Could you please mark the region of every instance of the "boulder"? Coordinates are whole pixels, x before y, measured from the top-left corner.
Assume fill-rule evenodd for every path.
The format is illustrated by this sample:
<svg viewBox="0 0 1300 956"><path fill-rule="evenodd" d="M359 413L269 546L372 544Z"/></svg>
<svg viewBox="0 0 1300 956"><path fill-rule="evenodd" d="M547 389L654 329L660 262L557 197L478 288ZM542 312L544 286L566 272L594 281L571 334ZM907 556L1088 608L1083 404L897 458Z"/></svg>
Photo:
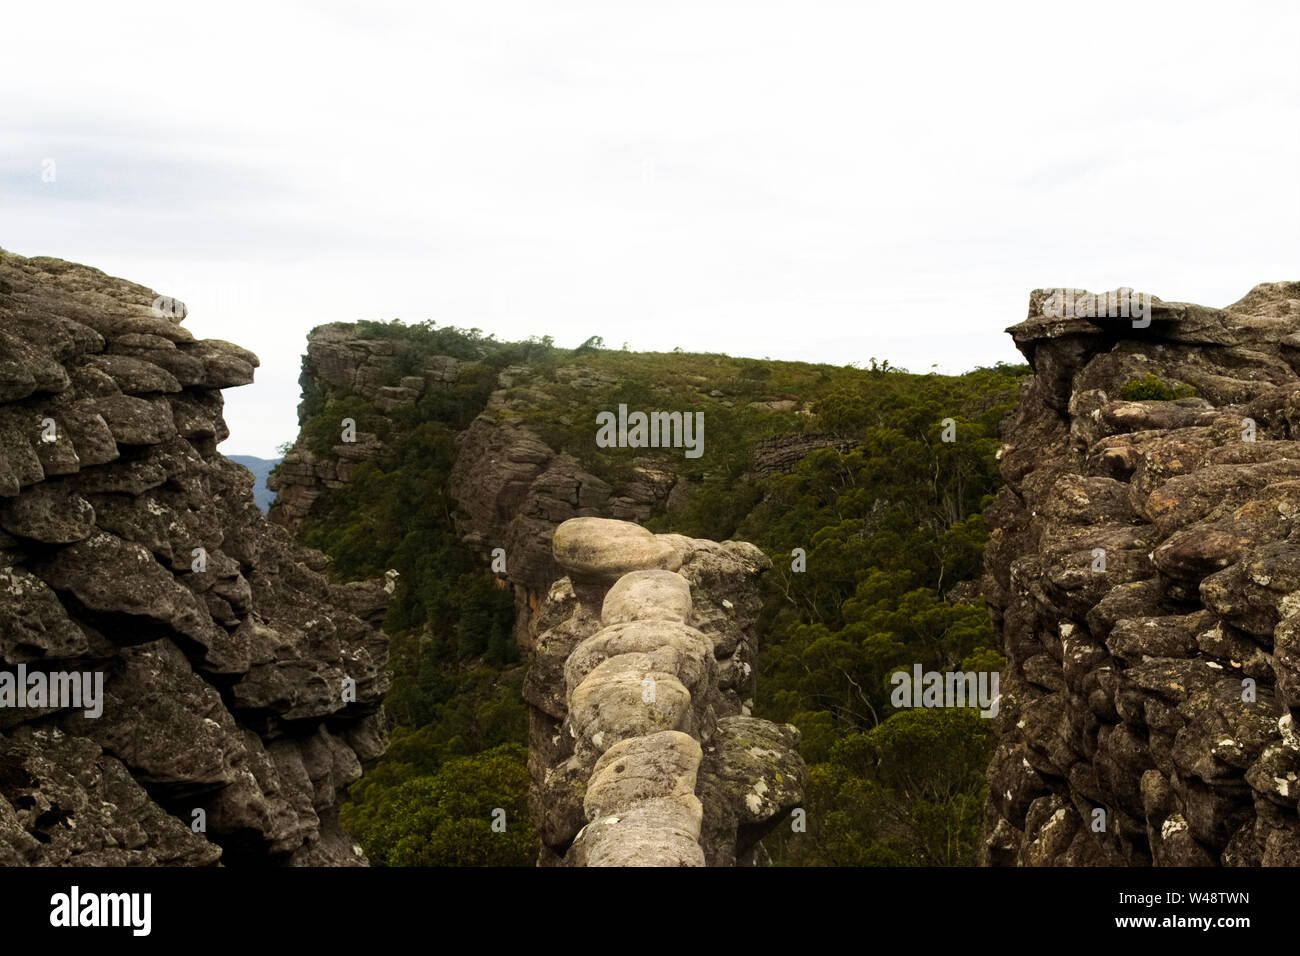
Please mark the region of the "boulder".
<svg viewBox="0 0 1300 956"><path fill-rule="evenodd" d="M681 559L676 550L647 530L630 522L599 518L573 518L557 527L552 544L555 560L573 579L599 582L610 586L628 571L658 570L676 571L681 565Z"/></svg>

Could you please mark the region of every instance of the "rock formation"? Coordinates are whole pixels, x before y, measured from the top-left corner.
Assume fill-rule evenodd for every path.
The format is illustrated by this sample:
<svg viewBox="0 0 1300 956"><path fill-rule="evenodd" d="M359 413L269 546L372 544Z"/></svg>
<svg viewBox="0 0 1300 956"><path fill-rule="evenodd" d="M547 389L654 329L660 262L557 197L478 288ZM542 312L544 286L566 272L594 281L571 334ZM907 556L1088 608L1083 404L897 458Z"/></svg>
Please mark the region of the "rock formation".
<svg viewBox="0 0 1300 956"><path fill-rule="evenodd" d="M448 356L432 356L419 373L396 377L397 385L385 385L404 345L392 339L364 339L353 324L333 323L316 328L311 332L300 378L304 396L358 395L388 413L399 405L413 403L431 389L444 389L458 382L463 362ZM325 490L338 487L350 480L358 464L376 457L381 446L375 434L359 433L355 442L335 444L327 457L313 453L301 439L286 456L277 474L268 483L268 488L279 493L271 514L273 521L295 531ZM300 424L306 424L306 401L300 408Z"/></svg>
<svg viewBox="0 0 1300 956"><path fill-rule="evenodd" d="M491 374L478 415L458 435L449 488L459 507L455 522L462 539L489 563L492 548L503 548L509 559L504 578L515 588L518 644L533 657L523 693L533 709L530 748L534 811L544 839L540 862L600 865L638 863L731 865L764 861L759 838L801 800L807 772L796 753L797 731L748 717L753 695L754 629L760 602L756 579L769 563L754 546L653 534L625 519L644 520L667 501L681 477L661 461L636 458L618 488L588 472L574 456L556 451L522 420L539 411L562 416L553 399L528 387L530 370L512 365L494 372L475 359L420 355L400 339L367 339L357 325L329 325L312 331L303 365L302 435L276 477L272 520L294 530L323 495L351 479L358 463L385 454L378 436L359 431L354 442L312 451L307 435L311 418L330 400L359 397L389 418L438 389L457 388ZM560 366L554 380L580 393L613 384L604 371L576 366ZM790 467L794 444L764 443L763 466L768 473ZM835 444L829 436L813 436L810 449Z"/></svg>
<svg viewBox="0 0 1300 956"><path fill-rule="evenodd" d="M536 630L530 625L533 614L560 571L551 556L550 539L557 525L573 516L601 516L644 521L667 497L679 478L648 460L633 464L633 479L618 489L586 471L573 456L555 451L534 432L509 416L537 408L526 397L506 398L527 370L513 365L493 374L478 362L439 354L425 358L416 374L401 376L399 386L384 386L400 363L409 363L409 346L397 339L364 339L356 325L338 323L319 327L310 334L301 377L304 395L359 396L386 414L435 390L450 388L469 375L492 374L495 385L477 418L457 436L457 454L450 487L459 507L457 528L468 545L487 557L495 547L503 547L510 557L508 579L516 590L522 646L527 647ZM301 436L268 486L279 493L270 519L295 532L324 493L349 481L360 463L380 456L384 446L375 434L359 432L355 443L335 443L327 456L312 451ZM610 383L591 370L561 367L556 376L576 389ZM300 408L301 424L307 425L307 404Z"/></svg>
<svg viewBox="0 0 1300 956"><path fill-rule="evenodd" d="M103 674L103 715L88 717L82 708L0 706L0 865L76 865L289 863L339 865L365 862L337 825L337 806L346 787L387 744L380 703L387 686L387 644L374 626L388 600L380 584L327 584L324 556L295 546L286 532L263 519L251 496L252 475L217 452L227 435L220 389L251 383L257 357L227 342L195 340L181 325L184 309L147 289L59 259L26 259L6 253L0 263L0 678L26 673Z"/></svg>
<svg viewBox="0 0 1300 956"><path fill-rule="evenodd" d="M1000 469L1006 484L986 514L992 527L983 588L1009 660L1002 677L1001 741L989 772L984 861L996 865L1300 865L1300 521L1300 283L1272 283L1222 310L1154 300L1148 328L1125 318L1053 318L1044 314L1045 291L1032 294L1028 320L1009 330L1036 373L1023 387L1021 408L1005 427ZM1169 388L1192 385L1196 397L1125 402L1122 386L1150 375Z"/></svg>
<svg viewBox="0 0 1300 956"><path fill-rule="evenodd" d="M796 433L778 436L758 443L751 468L751 474L757 478L766 478L774 475L793 472L803 458L817 450L831 448L841 453L847 453L857 442L852 438L823 433Z"/></svg>
<svg viewBox="0 0 1300 956"><path fill-rule="evenodd" d="M798 731L748 716L753 694L754 625L759 607L757 579L770 563L754 545L653 534L632 522L578 517L558 526L552 544L555 561L568 574L553 585L539 615L540 634L524 693L532 709L530 752L534 813L542 838L541 865L615 865L724 866L760 863L766 859L758 839L802 800L808 774L797 753Z"/></svg>
<svg viewBox="0 0 1300 956"><path fill-rule="evenodd" d="M573 455L553 449L523 418L541 412L565 422L571 409L531 384L538 370L513 365L492 373L481 361L442 355L413 358L414 349L399 338L367 338L357 325L336 323L319 327L311 332L300 378L304 396L336 397L358 396L385 414L478 375L491 374L493 386L476 418L459 434L450 488L458 506L457 529L467 545L487 557L493 548L503 547L510 558L506 577L516 590L521 645L528 649L536 636L535 615L552 582L563 573L551 555L551 538L558 524L573 517L604 517L642 523L664 506L670 511L685 498L688 485L670 459L635 456L617 487L588 471ZM373 433L359 432L354 443L334 443L327 454L312 450L301 436L268 486L279 493L270 520L296 532L321 496L350 480L360 462L377 459L384 445ZM803 432L779 435L756 443L749 476L757 480L793 470L801 458L820 448L848 449L854 442L842 436ZM555 381L580 398L618 383L603 369L564 364L552 371ZM791 411L796 402L753 403L770 411ZM313 407L307 401L300 408L300 424L306 425Z"/></svg>

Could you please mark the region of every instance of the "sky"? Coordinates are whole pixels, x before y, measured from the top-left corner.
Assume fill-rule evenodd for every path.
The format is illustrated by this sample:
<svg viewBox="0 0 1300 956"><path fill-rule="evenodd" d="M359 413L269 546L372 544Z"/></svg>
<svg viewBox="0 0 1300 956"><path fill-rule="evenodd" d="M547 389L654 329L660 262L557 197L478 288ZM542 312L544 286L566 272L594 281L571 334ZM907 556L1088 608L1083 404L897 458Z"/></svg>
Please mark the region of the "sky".
<svg viewBox="0 0 1300 956"><path fill-rule="evenodd" d="M231 434L222 451L266 457L295 436L300 360L308 330L324 322L398 318L481 329L505 340L547 335L568 348L599 334L611 348L704 351L845 365L879 358L911 370L952 372L1019 358L1003 329L1023 319L1032 288L1142 289L1166 299L1227 306L1259 282L1300 278L1300 3L1287 2L1071 4L557 0L175 3L69 1L5 6L0 74L0 248L85 263L185 301L194 335L237 342L262 357L256 384L224 393Z"/></svg>

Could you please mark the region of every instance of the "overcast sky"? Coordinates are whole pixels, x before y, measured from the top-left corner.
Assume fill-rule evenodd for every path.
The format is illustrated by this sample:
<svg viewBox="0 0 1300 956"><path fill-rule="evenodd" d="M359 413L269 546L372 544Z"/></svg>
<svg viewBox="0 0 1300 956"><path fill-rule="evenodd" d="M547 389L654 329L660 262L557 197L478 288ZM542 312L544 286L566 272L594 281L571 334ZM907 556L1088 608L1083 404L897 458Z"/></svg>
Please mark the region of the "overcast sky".
<svg viewBox="0 0 1300 956"><path fill-rule="evenodd" d="M65 1L5 5L0 73L0 247L83 262L186 301L194 334L238 342L262 356L257 384L225 393L232 434L223 451L267 456L296 434L299 360L309 328L324 322L396 317L483 329L507 340L549 334L566 347L598 334L612 347L697 350L847 364L877 357L916 371L955 371L1017 357L1002 329L1022 319L1033 287L1136 288L1167 298L1225 306L1262 280L1300 279L1300 3L950 3L497 0L201 4Z"/></svg>

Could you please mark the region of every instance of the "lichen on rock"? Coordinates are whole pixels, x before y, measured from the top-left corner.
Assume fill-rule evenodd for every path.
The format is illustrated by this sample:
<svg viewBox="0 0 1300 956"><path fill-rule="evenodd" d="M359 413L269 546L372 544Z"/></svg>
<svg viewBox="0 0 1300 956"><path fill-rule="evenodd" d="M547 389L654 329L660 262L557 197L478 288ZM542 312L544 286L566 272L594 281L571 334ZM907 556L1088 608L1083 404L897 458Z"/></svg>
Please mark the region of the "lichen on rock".
<svg viewBox="0 0 1300 956"><path fill-rule="evenodd" d="M1032 293L1028 320L1008 330L1033 366L1018 412L1005 424L1000 463L1005 485L986 513L991 526L983 588L1010 663L1002 677L1001 740L990 768L983 862L995 865L1300 865L1300 826L1294 775L1300 748L1287 731L1300 711L1300 673L1295 638L1300 620L1300 374L1300 283L1265 283L1225 310L1153 300L1147 328L1124 318L1056 318L1043 314L1047 291ZM1192 386L1196 399L1122 401L1125 383L1149 375L1170 386Z"/></svg>
<svg viewBox="0 0 1300 956"><path fill-rule="evenodd" d="M262 517L251 497L251 475L216 451L226 436L220 389L252 382L257 356L228 342L195 340L151 290L78 264L6 254L0 264L0 668L104 674L103 716L89 717L75 708L4 709L0 714L0 865L117 865L249 863L352 865L365 862L337 824L337 805L361 766L387 746L380 703L388 685L386 638L375 628L387 601L381 583L334 586L321 575L322 564Z"/></svg>
<svg viewBox="0 0 1300 956"><path fill-rule="evenodd" d="M554 559L567 574L552 587L537 619L546 626L539 637L525 694L533 708L530 755L534 813L542 836L541 865L727 866L764 860L758 839L802 801L808 773L797 753L798 730L739 715L752 693L751 669L737 670L736 659L753 660L758 576L769 562L753 545L656 535L630 522L578 517L560 525L554 536ZM740 618L716 613L728 601Z"/></svg>

